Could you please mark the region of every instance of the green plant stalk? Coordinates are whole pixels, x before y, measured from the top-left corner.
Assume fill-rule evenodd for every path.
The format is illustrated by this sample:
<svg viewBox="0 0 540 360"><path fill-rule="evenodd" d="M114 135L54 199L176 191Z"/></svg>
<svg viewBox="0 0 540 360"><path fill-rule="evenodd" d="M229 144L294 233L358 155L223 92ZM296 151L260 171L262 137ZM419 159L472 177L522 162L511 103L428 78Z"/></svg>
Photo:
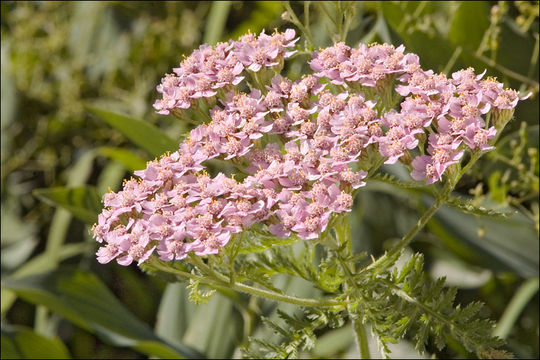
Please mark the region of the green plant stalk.
<svg viewBox="0 0 540 360"><path fill-rule="evenodd" d="M345 290L352 289L354 294L361 294L358 290L357 285L354 279L355 272L355 266L352 260L348 260L343 259L340 249L344 249L346 257L350 258L353 253L350 228L350 217L349 213L342 214L342 216L338 226L335 229L339 246L336 252L337 257L342 267L346 277ZM367 334L364 326L361 321L356 315L352 313L348 306L349 316L351 319L360 355L362 359L371 359L367 338Z"/></svg>
<svg viewBox="0 0 540 360"><path fill-rule="evenodd" d="M526 77L499 64L490 59L485 57L486 56L475 54L477 53L468 52L469 55L471 55L481 61L499 71L511 78L533 86L534 91L538 91L539 87L539 83L532 79Z"/></svg>
<svg viewBox="0 0 540 360"><path fill-rule="evenodd" d="M367 333L365 327L359 319L353 319L352 322L353 327L356 337L357 344L359 348L361 359L370 359L370 354L369 347L367 339Z"/></svg>
<svg viewBox="0 0 540 360"><path fill-rule="evenodd" d="M276 301L280 301L300 306L315 307L329 307L340 306L344 307L346 303L331 299L313 299L299 298L275 292L254 287L238 282L231 284L229 278L217 272L213 272L213 275L205 274L207 276L200 276L170 267L160 260L155 257L151 257L146 263L149 268L165 272L186 279L192 279L206 285L217 288L226 289L230 289L265 298Z"/></svg>
<svg viewBox="0 0 540 360"><path fill-rule="evenodd" d="M367 271L374 269L376 274L383 271L393 262L393 258L399 254L412 240L416 235L427 223L436 212L443 204L453 189L454 187L450 181L446 183L441 194L435 202L422 216L417 223L400 241L400 242L384 255L364 269Z"/></svg>
<svg viewBox="0 0 540 360"><path fill-rule="evenodd" d="M309 29L305 27L310 25L308 24L305 26L301 23L290 5L289 1L283 1L283 4L285 7L290 16L291 22L295 25L303 32L307 39L310 49L313 49L314 45L313 39L309 30Z"/></svg>
<svg viewBox="0 0 540 360"><path fill-rule="evenodd" d="M304 1L304 25L306 29L307 32L309 32L309 36L311 37L309 13L310 3L310 1Z"/></svg>

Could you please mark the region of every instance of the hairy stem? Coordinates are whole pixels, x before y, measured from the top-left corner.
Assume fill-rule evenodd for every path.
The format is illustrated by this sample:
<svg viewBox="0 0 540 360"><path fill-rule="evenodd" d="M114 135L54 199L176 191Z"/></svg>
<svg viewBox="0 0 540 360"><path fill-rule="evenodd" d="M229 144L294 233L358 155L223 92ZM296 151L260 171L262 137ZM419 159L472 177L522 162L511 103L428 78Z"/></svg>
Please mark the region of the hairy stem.
<svg viewBox="0 0 540 360"><path fill-rule="evenodd" d="M409 244L416 235L427 223L436 212L443 204L455 186L449 181L443 189L443 191L432 206L424 213L417 223L400 241L400 242L384 255L370 265L364 270L379 269L377 272L383 271L393 262L395 257L399 255L404 248Z"/></svg>
<svg viewBox="0 0 540 360"><path fill-rule="evenodd" d="M183 279L192 279L211 287L225 289L231 289L277 301L280 301L301 306L314 307L322 307L345 306L345 303L332 299L313 299L299 298L275 292L254 287L238 282L231 284L229 278L217 272L209 273L205 273L205 276L200 276L171 267L164 262L155 257L151 257L145 265L152 269L165 272L179 277Z"/></svg>
<svg viewBox="0 0 540 360"><path fill-rule="evenodd" d="M345 291L352 293L346 298L353 297L359 297L361 294L354 279L354 277L356 270L353 260L349 260L353 254L350 230L350 214L346 212L342 217L340 222L336 229L337 240L339 245L336 254L338 260L344 272L346 279L345 285ZM360 354L362 359L370 359L370 355L366 332L365 328L357 314L348 307L349 315L351 319Z"/></svg>
<svg viewBox="0 0 540 360"><path fill-rule="evenodd" d="M310 25L308 24L305 26L301 23L290 5L289 1L284 1L283 4L285 7L290 16L291 22L295 25L303 32L306 37L308 44L311 49L315 46L314 45L313 39L309 30L310 29L305 27Z"/></svg>

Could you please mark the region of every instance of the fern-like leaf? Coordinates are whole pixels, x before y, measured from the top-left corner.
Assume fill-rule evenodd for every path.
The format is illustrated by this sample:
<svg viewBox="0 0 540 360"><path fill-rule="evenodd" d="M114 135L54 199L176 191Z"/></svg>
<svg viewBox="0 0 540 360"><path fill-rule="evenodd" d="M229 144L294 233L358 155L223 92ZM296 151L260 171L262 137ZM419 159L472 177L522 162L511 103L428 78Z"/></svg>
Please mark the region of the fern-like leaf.
<svg viewBox="0 0 540 360"><path fill-rule="evenodd" d="M370 179L382 182L404 189L429 189L425 183L421 182L402 181L398 179L394 176L390 174L386 173L385 174L377 173Z"/></svg>
<svg viewBox="0 0 540 360"><path fill-rule="evenodd" d="M381 274L374 278L364 278L364 282L361 287L367 300L360 304L359 311L363 311L364 319L370 320L374 332L378 335L381 350L387 355L389 351L387 344L396 342L408 333L414 334L415 348L423 354L430 337L441 351L446 345L448 335L458 340L468 351L475 352L480 356L482 352L494 350L501 345L501 340L491 336L493 325L491 321L478 317L482 304L477 302L470 304L464 308L453 305L456 294L456 288L446 288L444 277L433 282L423 270L423 256L415 253L399 272L394 271Z"/></svg>
<svg viewBox="0 0 540 360"><path fill-rule="evenodd" d="M197 280L190 279L189 285L186 287L191 290L190 291L188 298L191 302L196 304L197 305L204 303L206 304L215 292L216 290L201 291L199 288L199 281Z"/></svg>
<svg viewBox="0 0 540 360"><path fill-rule="evenodd" d="M489 209L479 206L474 205L471 198L466 200L459 197L453 196L446 200L445 204L449 205L469 214L480 215L494 217L501 217L505 218L513 215L517 212L515 211L502 212L493 209Z"/></svg>

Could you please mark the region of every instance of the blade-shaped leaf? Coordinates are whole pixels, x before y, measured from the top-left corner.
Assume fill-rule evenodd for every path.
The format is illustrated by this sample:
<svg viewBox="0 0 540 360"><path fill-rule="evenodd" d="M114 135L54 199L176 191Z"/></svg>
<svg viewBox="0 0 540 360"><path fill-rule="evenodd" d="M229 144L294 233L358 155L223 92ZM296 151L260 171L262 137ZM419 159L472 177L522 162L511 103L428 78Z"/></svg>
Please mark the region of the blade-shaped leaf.
<svg viewBox="0 0 540 360"><path fill-rule="evenodd" d="M19 327L11 329L2 329L2 348L1 355L2 359L11 358L40 359L69 359L70 355L65 345L57 338L47 338L39 334L28 328Z"/></svg>
<svg viewBox="0 0 540 360"><path fill-rule="evenodd" d="M36 189L32 193L41 200L51 205L61 207L69 211L75 216L87 223L92 224L97 221L97 214L101 211L102 205L97 190L92 186L82 186L73 188L59 187Z"/></svg>
<svg viewBox="0 0 540 360"><path fill-rule="evenodd" d="M238 340L238 331L240 327L233 311L233 303L230 299L219 293L215 293L210 299L207 304L202 304L197 307L186 331L184 337L184 342L196 348L201 351L205 350L205 353L211 358L230 358L235 344Z"/></svg>
<svg viewBox="0 0 540 360"><path fill-rule="evenodd" d="M481 1L463 1L458 3L459 5L452 20L448 34L448 38L455 44L467 47L474 50L480 45L485 32L489 27L488 12L489 14L489 6L487 2Z"/></svg>
<svg viewBox="0 0 540 360"><path fill-rule="evenodd" d="M485 216L471 216L451 207L443 206L435 215L427 226L449 246L458 246L467 252L466 256L477 254L476 260L482 262L495 270L512 270L524 277L538 276L539 253L539 244L533 222L520 212L508 218L496 218Z"/></svg>
<svg viewBox="0 0 540 360"><path fill-rule="evenodd" d="M138 156L131 151L126 149L110 147L101 147L97 149L99 154L108 157L121 163L124 167L130 171L140 170L146 168L146 160Z"/></svg>
<svg viewBox="0 0 540 360"><path fill-rule="evenodd" d="M515 214L517 211L498 211L496 210L474 205L470 199L466 200L459 197L450 197L445 203L462 211L470 214L487 216L498 217L509 217Z"/></svg>
<svg viewBox="0 0 540 360"><path fill-rule="evenodd" d="M147 354L165 358L178 358L182 357L197 358L203 357L197 351L183 345L173 345L160 338L144 323L127 310L95 275L77 270L63 268L55 271L13 280L9 279L4 282L4 287L15 292L22 298L37 305L43 305L81 327L95 334L105 341L117 346L128 346Z"/></svg>
<svg viewBox="0 0 540 360"><path fill-rule="evenodd" d="M350 345L354 342L353 331L352 327L348 325L341 328L334 330L329 331L319 338L313 350L313 354L317 357L334 357L341 352L348 349Z"/></svg>
<svg viewBox="0 0 540 360"><path fill-rule="evenodd" d="M163 132L153 125L144 121L91 106L85 106L85 108L99 117L110 125L118 130L134 143L147 151L154 156L158 156L169 151L176 151L178 148L178 142L172 139Z"/></svg>
<svg viewBox="0 0 540 360"><path fill-rule="evenodd" d="M164 291L158 311L155 332L165 339L174 343L181 341L190 323L193 316L197 309L197 306L188 300L189 291L184 283L169 283Z"/></svg>
<svg viewBox="0 0 540 360"><path fill-rule="evenodd" d="M231 1L213 1L210 10L207 20L204 37L204 42L212 45L218 42L223 36L223 31L229 11L231 5Z"/></svg>

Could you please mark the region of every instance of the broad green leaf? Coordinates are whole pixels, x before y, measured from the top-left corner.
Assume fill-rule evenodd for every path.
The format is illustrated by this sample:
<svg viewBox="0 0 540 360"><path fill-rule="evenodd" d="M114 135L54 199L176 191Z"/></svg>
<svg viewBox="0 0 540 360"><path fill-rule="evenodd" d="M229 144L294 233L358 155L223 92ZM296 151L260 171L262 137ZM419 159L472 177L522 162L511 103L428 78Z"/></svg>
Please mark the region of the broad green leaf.
<svg viewBox="0 0 540 360"><path fill-rule="evenodd" d="M348 325L341 328L334 330L330 331L326 333L318 339L312 351L313 355L320 358L336 357L336 355L348 349L351 344L354 343L354 339L352 326Z"/></svg>
<svg viewBox="0 0 540 360"><path fill-rule="evenodd" d="M71 188L58 187L39 189L34 189L33 194L41 200L53 206L58 206L67 210L72 214L87 223L92 224L97 221L97 216L101 209L102 208L100 198L94 186L83 186Z"/></svg>
<svg viewBox="0 0 540 360"><path fill-rule="evenodd" d="M73 6L73 15L71 18L71 25L67 40L67 44L71 54L76 62L80 64L86 63L85 59L91 54L93 39L97 25L103 9L103 4L95 2L77 2L72 4Z"/></svg>
<svg viewBox="0 0 540 360"><path fill-rule="evenodd" d="M86 243L63 244L56 255L46 252L44 252L34 257L27 262L9 276L13 279L40 273L54 269L57 265L57 261L59 262L66 259L80 254L90 250L90 245ZM13 303L16 299L16 293L6 289L2 286L1 293L1 311L2 317L8 311ZM55 261L51 260L53 256L57 260Z"/></svg>
<svg viewBox="0 0 540 360"><path fill-rule="evenodd" d="M2 271L10 271L16 268L22 264L27 261L30 256L38 243L37 239L33 237L28 237L20 240L14 243L2 247L1 256L2 267ZM3 225L7 223L2 223Z"/></svg>
<svg viewBox="0 0 540 360"><path fill-rule="evenodd" d="M362 43L369 43L374 42L376 36L378 35L383 42L390 43L392 42L387 24L383 15L378 16L374 26L372 28L368 33L364 35L360 41Z"/></svg>
<svg viewBox="0 0 540 360"><path fill-rule="evenodd" d="M155 330L156 334L171 342L176 343L181 341L193 317L197 310L197 306L188 300L189 291L186 288L186 284L177 282L168 284L162 296L160 305L158 310Z"/></svg>
<svg viewBox="0 0 540 360"><path fill-rule="evenodd" d="M72 213L66 209L62 208L57 208L54 214L49 230L45 252L48 256L44 257L48 262L44 268L50 269L55 268L58 263L59 250L60 250L67 237L68 232L72 219ZM83 186L91 174L96 153L93 149L87 150L83 149L75 164L66 171L67 175L67 188L73 188L79 186ZM44 333L44 329L48 328L49 321L47 311L43 306L38 306L36 310L34 329L40 333ZM88 207L88 205L83 202L84 207Z"/></svg>
<svg viewBox="0 0 540 360"><path fill-rule="evenodd" d="M432 229L446 245L459 247L455 249L467 257L469 261L473 260L485 266L489 266L494 270L511 270L524 277L538 276L539 256L539 244L533 222L520 213L508 218L495 218L483 216L473 216L447 206L443 206L428 224L428 228Z"/></svg>
<svg viewBox="0 0 540 360"><path fill-rule="evenodd" d="M493 276L493 272L487 269L469 264L458 258L446 249L442 247L434 247L430 252L433 257L432 263L429 272L433 280L440 278L445 277L446 281L446 285L456 287L462 289L472 289L479 288L488 282Z"/></svg>
<svg viewBox="0 0 540 360"><path fill-rule="evenodd" d="M400 30L400 26L402 25L402 22L406 21L405 15L412 13L418 4L414 2L393 2L381 1L379 3L380 9L384 15L386 21L390 26L396 30Z"/></svg>
<svg viewBox="0 0 540 360"><path fill-rule="evenodd" d="M58 208L53 217L47 238L46 251L51 254L50 260L56 262L55 257L58 253L60 248L65 241L72 218L73 211L68 211L71 209ZM67 184L66 188L74 188L84 186L93 169L93 165L96 154L94 150L85 150L73 166L66 171L67 175ZM92 188L84 191L84 187L80 195L72 194L66 197L70 206L80 207L91 210L99 210L100 206L98 197L96 205ZM61 201L58 193L55 194L51 189L43 189L35 191L44 191L46 198L49 194L53 197L48 200Z"/></svg>
<svg viewBox="0 0 540 360"><path fill-rule="evenodd" d="M402 36L408 52L416 53L421 55L420 59L422 67L426 69L432 69L436 71L442 70L452 56L454 51L454 46L446 39L436 33L430 33L428 34L420 30L416 30ZM462 65L458 61L458 66Z"/></svg>
<svg viewBox="0 0 540 360"><path fill-rule="evenodd" d="M4 331L2 330L0 351L0 357L3 359L21 359L24 357L18 349L14 339L8 337L8 336L4 335Z"/></svg>
<svg viewBox="0 0 540 360"><path fill-rule="evenodd" d="M122 181L126 172L126 169L124 165L117 161L111 161L104 167L99 176L97 182L96 188L99 194L104 194L110 191L118 191L122 184Z"/></svg>
<svg viewBox="0 0 540 360"><path fill-rule="evenodd" d="M1 157L1 161L3 164L11 152L11 139L9 127L16 118L18 98L14 78L10 73L9 68L11 63L9 54L10 42L5 40L7 37L2 39L1 50L1 76L0 80L1 84L1 112L0 119Z"/></svg>
<svg viewBox="0 0 540 360"><path fill-rule="evenodd" d="M125 149L121 148L107 147L101 147L96 150L99 154L117 161L121 163L127 170L132 171L144 169L146 166L146 160L138 156L132 151Z"/></svg>
<svg viewBox="0 0 540 360"><path fill-rule="evenodd" d="M172 139L163 132L153 125L147 122L120 114L101 109L91 106L85 106L85 108L99 117L110 125L118 130L134 143L146 150L151 154L156 157L169 151L174 151L178 150L178 142Z"/></svg>
<svg viewBox="0 0 540 360"><path fill-rule="evenodd" d="M392 37L397 43L406 45L407 52L419 54L422 67L428 69L432 69L436 71L441 71L445 66L454 52L455 46L448 38L443 35L446 23L442 24L435 29L425 30L416 25L416 23L421 15L415 13L420 9L420 13L430 11L434 11L436 7L441 7L428 2L401 2L379 1L381 11L392 31ZM437 12L452 13L452 5L447 9L438 9ZM458 60L457 66L461 66ZM448 18L448 14L444 17ZM444 22L442 18L440 22Z"/></svg>
<svg viewBox="0 0 540 360"><path fill-rule="evenodd" d="M75 164L66 171L67 175L67 186L70 187L81 186L85 184L93 169L93 164L96 154L93 149L86 149L78 158Z"/></svg>
<svg viewBox="0 0 540 360"><path fill-rule="evenodd" d="M473 50L477 49L481 42L485 32L489 27L489 22L488 18L489 10L489 6L487 2L481 1L461 1L453 17L448 34L448 39L452 41L453 43Z"/></svg>
<svg viewBox="0 0 540 360"><path fill-rule="evenodd" d="M188 357L193 358L201 357L200 353L186 346L180 345L173 345L160 338L144 323L127 310L95 275L77 270L65 268L55 271L18 279L9 279L4 282L4 287L15 292L19 297L36 305L43 305L84 329L95 334L105 341L113 345L131 347L146 354L166 358Z"/></svg>
<svg viewBox="0 0 540 360"><path fill-rule="evenodd" d="M38 334L29 328L18 327L11 329L2 329L2 359L17 357L15 358L36 359L69 359L70 355L68 350L64 344L56 337L52 338L48 338Z"/></svg>
<svg viewBox="0 0 540 360"><path fill-rule="evenodd" d="M207 20L204 37L204 42L212 45L220 41L223 36L223 32L229 11L231 5L231 1L213 1L210 10Z"/></svg>
<svg viewBox="0 0 540 360"><path fill-rule="evenodd" d="M511 21L502 21L499 42L499 47L497 53L497 63L522 75L526 76L529 69L532 54L532 50L534 46L535 40L533 36L527 36L519 32L511 25ZM537 115L538 113L538 95L534 100L530 100L522 103L516 109L517 116L521 107L533 106ZM538 82L538 65L536 64L536 69L532 75L531 80ZM535 119L531 119L528 121L530 125L538 124L538 114ZM514 88L518 88L520 83L516 81L508 85ZM504 78L504 74L500 73ZM536 103L535 107L532 103Z"/></svg>
<svg viewBox="0 0 540 360"><path fill-rule="evenodd" d="M192 346L200 351L204 351L209 358L230 358L235 344L239 339L238 335L240 328L238 321L238 314L234 312L233 303L231 300L220 293L216 293L209 299L208 303L197 306L189 322L189 325L184 336L184 343Z"/></svg>
<svg viewBox="0 0 540 360"><path fill-rule="evenodd" d="M88 79L93 82L96 82L108 73L112 73L118 69L125 65L130 52L129 45L129 40L126 34L122 34L120 28L120 24L115 18L115 11L110 7L104 7L96 23L94 39L89 56L94 56L94 61L90 62L88 68Z"/></svg>

